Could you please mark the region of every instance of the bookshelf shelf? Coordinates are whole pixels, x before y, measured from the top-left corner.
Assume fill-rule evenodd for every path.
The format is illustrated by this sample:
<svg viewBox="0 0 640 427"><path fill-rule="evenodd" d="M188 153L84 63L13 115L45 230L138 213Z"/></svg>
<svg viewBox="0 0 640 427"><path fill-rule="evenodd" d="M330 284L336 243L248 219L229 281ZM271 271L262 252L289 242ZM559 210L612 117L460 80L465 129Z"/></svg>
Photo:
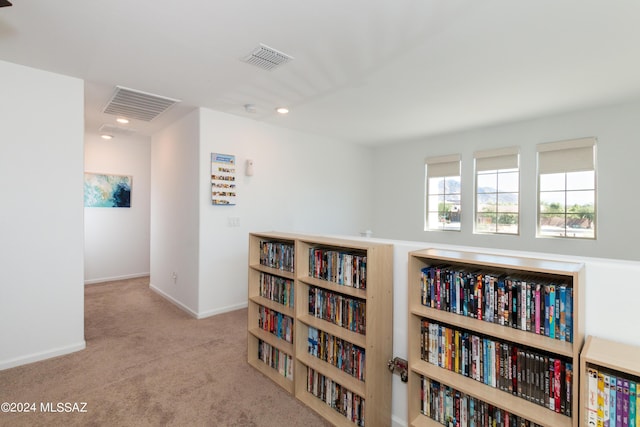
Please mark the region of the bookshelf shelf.
<svg viewBox="0 0 640 427"><path fill-rule="evenodd" d="M269 274L274 275L288 279L293 280L295 279L295 274L292 272L290 272L279 269L269 267L258 264L253 264L249 266L253 270L257 272L263 272Z"/></svg>
<svg viewBox="0 0 640 427"><path fill-rule="evenodd" d="M603 404L607 404L611 397L617 394L605 391L604 382L609 383L612 377L635 383L636 393L636 405L635 410L636 416L633 424L630 419L626 424L630 425L637 425L638 416L638 389L640 389L640 347L593 336L587 336L580 358L580 401L581 405L580 426L585 427L592 425L614 425L609 420L605 420L605 413L604 406L600 413L596 406L594 414L590 414L589 401L590 386L589 370L596 371L596 386L602 386L600 391L604 393L609 393L609 397L605 400L603 395ZM600 379L598 375L603 375L602 385L597 383ZM596 405L598 404L597 391L593 390L596 394ZM607 417L611 415L611 411L606 411ZM629 393L630 402L634 401ZM590 415L593 423L589 423ZM609 377L605 382L604 377Z"/></svg>
<svg viewBox="0 0 640 427"><path fill-rule="evenodd" d="M551 425L559 427L570 427L572 421L570 417L553 412L538 405L490 386L478 382L470 378L465 377L458 374L435 366L424 361L420 361L411 367L413 372L444 384L449 384L454 385L459 390L464 390L467 395L477 398L494 406L505 408L512 414L526 418L531 421L541 425Z"/></svg>
<svg viewBox="0 0 640 427"><path fill-rule="evenodd" d="M302 391L296 391L296 397L302 402L324 418L334 426L338 426L345 425L345 417L341 414L329 406L324 402L310 393L305 390L307 389L302 389ZM349 422L351 426L356 424Z"/></svg>
<svg viewBox="0 0 640 427"><path fill-rule="evenodd" d="M306 366L311 368L328 377L332 377L335 381L355 393L361 396L366 396L365 382L360 381L346 373L336 369L334 366L313 356L304 353L302 354L297 354L297 359Z"/></svg>
<svg viewBox="0 0 640 427"><path fill-rule="evenodd" d="M408 417L413 427L441 425L422 412L421 394L428 395L429 391L423 391L423 377L431 383L453 388L462 395L482 402L539 425L562 427L578 427L579 393L578 369L580 352L584 336L584 301L583 294L584 268L582 264L444 250L426 249L409 253L408 269L408 346L409 382ZM572 339L568 341L552 338L536 332L532 314L539 305L534 304L533 290L523 293L524 299L520 300L519 288L513 287L513 296L497 287L497 281L488 288L479 290L481 302L484 320L464 314L461 305L467 301L468 314L473 312L473 285L457 294L450 289L463 289L465 285L442 284L442 293L451 296L438 309L430 306L432 288L423 287L422 275L424 271L431 273L430 267L439 267L475 278L480 277L520 278L529 283L561 284L572 289L573 310L567 333ZM513 384L507 374L502 375L494 387L472 378L472 374L463 375L463 362L469 371L473 370L471 337L479 338L481 354L487 341L497 343L495 353L484 353L485 360L476 365L481 375L499 375L500 367L512 373L512 366L517 366L516 371L531 380L530 399L508 390ZM572 396L569 402L562 404L568 414L559 413L542 405L545 398L543 381L546 369L541 371L542 361L559 359L572 368L573 377L568 377L569 390L562 389L563 397ZM446 346L442 346L442 339L430 335L431 331L425 325L434 327L440 334L444 330L457 337ZM446 368L437 358L431 362L424 360L435 353L460 363ZM534 355L529 359L512 359L517 350ZM523 322L515 315L521 300L523 309ZM498 301L503 301L503 315L495 316L491 313L499 314ZM490 304L489 316L484 316L486 308L483 303ZM488 374L488 363L493 367L495 361L495 372ZM526 294L531 297L527 306ZM536 365L536 355L540 357ZM503 381L501 390L499 381Z"/></svg>
<svg viewBox="0 0 640 427"><path fill-rule="evenodd" d="M296 292L296 336L295 340L296 368L295 393L298 398L336 426L351 426L358 425L357 421L352 421L307 390L308 372L312 370L364 400L364 419L367 426L391 425L391 374L387 367L387 361L392 359L392 265L393 247L389 244L317 237L302 237L297 241L296 262L297 287ZM361 381L353 376L309 353L309 328L314 328L365 350L365 380ZM364 304L365 334L359 333L320 318L309 312L310 292L315 289L329 292L337 297L346 299L345 307L352 303ZM345 270L356 272L358 263L366 257L366 272L362 278L355 272L352 280L346 282L366 287L364 289L341 284L335 261L344 257L354 257L353 263L344 260ZM313 277L309 269L314 266L314 251L327 255L327 270L335 269L331 280Z"/></svg>
<svg viewBox="0 0 640 427"><path fill-rule="evenodd" d="M288 307L263 297L257 296L253 296L248 299L256 304L272 309L290 317L294 317L295 313L293 307Z"/></svg>
<svg viewBox="0 0 640 427"><path fill-rule="evenodd" d="M260 310L264 308L280 313L293 319L291 338L295 341L295 313L293 305L295 299L291 297L291 303L286 305L261 295L261 276L265 275L284 281L288 281L295 296L295 273L281 268L276 268L261 264L261 253L264 259L266 249L264 245L273 245L276 261L279 262L286 257L290 258L287 268L294 266L295 240L292 235L281 233L250 233L249 238L248 308L248 340L247 355L249 364L271 379L290 393L294 395L295 379L295 350L293 342L289 342L259 327ZM278 352L278 357L289 356L294 367L290 370L294 374L293 378L286 377L276 369L263 362L259 357L259 345L260 341L267 343ZM289 248L283 255L282 248Z"/></svg>
<svg viewBox="0 0 640 427"><path fill-rule="evenodd" d="M476 319L422 306L420 307L414 307L411 312L414 316L426 318L460 328L477 332L484 335L496 337L502 337L505 333L505 326L487 322L479 321ZM529 332L511 328L507 330L510 342L516 343L566 357L572 357L574 352L574 348L573 344L565 341L556 340Z"/></svg>
<svg viewBox="0 0 640 427"><path fill-rule="evenodd" d="M586 364L597 366L616 371L640 378L640 348L635 346L593 336L589 336L586 340L582 353L582 361Z"/></svg>
<svg viewBox="0 0 640 427"><path fill-rule="evenodd" d="M366 336L346 329L327 321L315 317L306 313L297 315L297 320L308 326L325 331L337 337L345 340L364 348L366 345ZM308 328L301 332L306 335ZM306 346L306 339L305 344Z"/></svg>
<svg viewBox="0 0 640 427"><path fill-rule="evenodd" d="M366 290L359 289L346 286L342 285L338 285L328 281L306 276L299 278L298 279L301 284L311 285L316 287L325 289L330 291L357 298L362 299L366 299L367 295Z"/></svg>
<svg viewBox="0 0 640 427"><path fill-rule="evenodd" d="M287 354L292 355L294 351L293 344L285 341L273 335L268 332L258 328L253 328L248 331L252 336L269 344L283 351Z"/></svg>
<svg viewBox="0 0 640 427"><path fill-rule="evenodd" d="M441 426L443 425L436 421L424 416L419 416L412 420L409 426L414 427L436 427Z"/></svg>

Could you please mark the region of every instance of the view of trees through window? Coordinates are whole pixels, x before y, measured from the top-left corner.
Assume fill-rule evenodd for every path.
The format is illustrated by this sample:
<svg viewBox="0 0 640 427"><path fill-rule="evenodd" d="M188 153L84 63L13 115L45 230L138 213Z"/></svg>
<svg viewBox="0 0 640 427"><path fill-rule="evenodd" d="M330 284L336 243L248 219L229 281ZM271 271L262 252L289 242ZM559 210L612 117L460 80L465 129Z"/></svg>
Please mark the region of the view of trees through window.
<svg viewBox="0 0 640 427"><path fill-rule="evenodd" d="M595 219L596 215L595 198L595 170L587 171L544 174L540 174L539 189L539 195L538 232L539 236L582 238L595 238Z"/></svg>
<svg viewBox="0 0 640 427"><path fill-rule="evenodd" d="M461 193L460 176L450 176L448 177L432 177L428 178L427 187L427 228L430 230L441 230L460 231L461 227Z"/></svg>
<svg viewBox="0 0 640 427"><path fill-rule="evenodd" d="M475 232L480 233L518 234L519 228L519 170L515 169L506 169L477 171L476 178L476 195Z"/></svg>

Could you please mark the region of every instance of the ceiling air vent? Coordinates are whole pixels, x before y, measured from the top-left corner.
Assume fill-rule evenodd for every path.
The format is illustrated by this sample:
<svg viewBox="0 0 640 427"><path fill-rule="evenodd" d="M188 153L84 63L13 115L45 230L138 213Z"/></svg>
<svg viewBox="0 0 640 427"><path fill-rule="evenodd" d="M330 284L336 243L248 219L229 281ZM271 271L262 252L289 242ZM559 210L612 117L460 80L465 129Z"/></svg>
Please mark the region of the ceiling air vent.
<svg viewBox="0 0 640 427"><path fill-rule="evenodd" d="M148 122L152 120L175 104L181 101L178 100L151 94L119 86L117 86L111 99L104 108L103 111L105 113Z"/></svg>
<svg viewBox="0 0 640 427"><path fill-rule="evenodd" d="M294 59L293 57L263 44L260 44L254 51L244 58L242 58L243 61L267 70L271 70Z"/></svg>

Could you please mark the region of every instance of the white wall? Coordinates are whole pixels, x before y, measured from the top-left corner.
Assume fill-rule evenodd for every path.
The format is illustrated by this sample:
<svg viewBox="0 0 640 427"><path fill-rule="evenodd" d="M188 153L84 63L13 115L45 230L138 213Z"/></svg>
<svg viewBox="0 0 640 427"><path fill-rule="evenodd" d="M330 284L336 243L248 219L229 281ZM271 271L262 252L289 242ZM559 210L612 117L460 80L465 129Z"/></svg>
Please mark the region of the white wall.
<svg viewBox="0 0 640 427"><path fill-rule="evenodd" d="M247 301L247 279L248 233L252 231L270 231L355 234L370 227L373 219L371 214L372 186L371 149L285 129L238 117L201 108L200 163L200 299L199 312L202 317L245 306ZM238 193L236 206L215 206L211 205L210 156L212 152L236 155ZM254 176L244 176L245 162L249 158L254 160ZM239 218L239 227L229 227L229 218Z"/></svg>
<svg viewBox="0 0 640 427"><path fill-rule="evenodd" d="M86 172L132 176L131 208L84 208L85 268L85 284L143 276L149 275L150 258L149 254L150 246L149 228L150 214L150 178L151 146L149 137L118 136L108 142L97 135L85 135L84 168Z"/></svg>
<svg viewBox="0 0 640 427"><path fill-rule="evenodd" d="M389 238L542 252L622 259L640 260L640 252L636 248L636 242L640 240L640 226L637 220L637 213L640 209L640 200L632 191L640 181L640 169L636 166L640 155L640 101L630 103L593 109L539 119L427 138L420 141L379 147L375 150L376 188L374 235ZM535 239L536 223L536 143L561 140L591 136L598 138L597 157L598 192L597 197L597 240L547 239ZM515 145L521 148L521 194L520 198L521 228L520 236L473 235L473 151ZM424 157L449 154L462 153L462 232L424 232Z"/></svg>
<svg viewBox="0 0 640 427"><path fill-rule="evenodd" d="M322 233L357 233L372 225L371 205L372 189L371 149L301 133L206 109L200 109L184 117L152 138L151 159L151 288L197 317L203 317L247 306L248 232L271 230ZM236 155L237 202L235 206L212 206L211 201L211 152ZM249 157L255 161L254 176L245 176L245 162ZM230 227L230 219L237 219L239 225ZM175 271L177 280L171 277Z"/></svg>
<svg viewBox="0 0 640 427"><path fill-rule="evenodd" d="M151 151L151 193L150 216L150 287L197 317L198 312L199 288L199 210L199 116L197 110L174 123L164 130L153 136Z"/></svg>
<svg viewBox="0 0 640 427"><path fill-rule="evenodd" d="M83 237L83 110L84 104L83 81L76 79L0 61L0 177L2 200L0 206L0 269L2 273L0 286L0 369L6 368L84 349Z"/></svg>

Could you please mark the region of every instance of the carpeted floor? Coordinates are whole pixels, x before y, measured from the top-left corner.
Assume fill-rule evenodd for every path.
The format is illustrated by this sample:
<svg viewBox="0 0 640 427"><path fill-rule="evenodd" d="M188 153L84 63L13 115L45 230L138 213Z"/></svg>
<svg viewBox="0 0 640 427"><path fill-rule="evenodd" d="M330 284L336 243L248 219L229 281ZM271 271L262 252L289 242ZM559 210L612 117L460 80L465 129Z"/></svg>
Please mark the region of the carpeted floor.
<svg viewBox="0 0 640 427"><path fill-rule="evenodd" d="M87 349L76 353L6 370L0 372L0 402L35 403L36 413L0 413L0 426L274 426L325 426L329 425L312 411L247 364L246 359L246 310L240 310L200 320L194 319L150 290L147 277L87 286L85 290L85 332ZM43 406L57 408L57 403L69 403L64 409L83 409L87 412L42 412Z"/></svg>

